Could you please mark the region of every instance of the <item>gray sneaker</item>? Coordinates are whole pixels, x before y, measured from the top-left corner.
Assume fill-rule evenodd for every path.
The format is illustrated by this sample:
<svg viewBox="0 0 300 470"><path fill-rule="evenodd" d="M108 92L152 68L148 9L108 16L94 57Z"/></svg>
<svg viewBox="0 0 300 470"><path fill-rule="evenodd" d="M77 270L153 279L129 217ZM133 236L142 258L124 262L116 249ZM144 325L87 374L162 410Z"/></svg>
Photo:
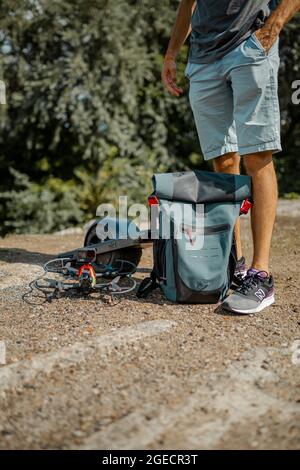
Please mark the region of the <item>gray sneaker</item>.
<svg viewBox="0 0 300 470"><path fill-rule="evenodd" d="M261 311L275 302L274 293L274 288L273 277L268 275L263 270L254 274L249 271L248 272L241 285L231 294L225 299L221 305L223 309L240 314L247 314L256 313Z"/></svg>

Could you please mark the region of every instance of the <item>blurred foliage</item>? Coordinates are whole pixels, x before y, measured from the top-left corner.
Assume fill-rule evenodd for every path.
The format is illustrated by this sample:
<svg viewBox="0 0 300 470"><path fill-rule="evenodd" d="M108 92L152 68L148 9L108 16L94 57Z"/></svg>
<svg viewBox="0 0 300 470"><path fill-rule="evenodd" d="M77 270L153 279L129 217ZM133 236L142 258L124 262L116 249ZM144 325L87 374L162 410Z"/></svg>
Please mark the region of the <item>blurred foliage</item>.
<svg viewBox="0 0 300 470"><path fill-rule="evenodd" d="M83 213L78 204L78 189L72 180L65 182L58 178L52 177L48 178L43 185L31 182L28 176L11 169L11 173L14 178L14 189L0 193L1 197L5 204L6 214L1 214L3 219L3 231L14 231L17 233L37 233L50 232L54 227L59 230L64 228L69 225L76 225L82 221L83 217Z"/></svg>
<svg viewBox="0 0 300 470"><path fill-rule="evenodd" d="M163 55L166 49L179 0L127 0L1 0L0 21L0 77L5 80L7 88L7 106L0 106L0 220L2 232L46 232L81 223L94 216L96 208L102 202L117 203L119 195L127 195L130 202L143 202L151 189L151 176L154 172L171 171L192 168L208 169L209 165L203 161L193 120L186 93L178 100L165 91L160 79ZM297 29L299 20L294 19L285 30L282 40L281 95L284 152L276 158L281 193L300 192L300 162L297 156L300 150L299 107L291 104L291 83L300 77L299 67L300 41ZM178 78L187 93L188 85L183 74L188 52L186 44L182 50L178 63Z"/></svg>
<svg viewBox="0 0 300 470"><path fill-rule="evenodd" d="M295 91L293 87L294 82L300 80L300 40L299 31L300 15L298 14L292 21L285 26L284 31L281 36L280 49L281 64L279 78L279 92L281 112L282 134L282 140L283 152L277 154L275 159L278 177L280 193L282 196L286 193L300 193L300 161L299 157L300 151L300 103L296 104L292 102L292 96Z"/></svg>
<svg viewBox="0 0 300 470"><path fill-rule="evenodd" d="M284 199L291 200L296 200L300 199L300 194L295 192L290 192L292 193L286 193L283 195Z"/></svg>

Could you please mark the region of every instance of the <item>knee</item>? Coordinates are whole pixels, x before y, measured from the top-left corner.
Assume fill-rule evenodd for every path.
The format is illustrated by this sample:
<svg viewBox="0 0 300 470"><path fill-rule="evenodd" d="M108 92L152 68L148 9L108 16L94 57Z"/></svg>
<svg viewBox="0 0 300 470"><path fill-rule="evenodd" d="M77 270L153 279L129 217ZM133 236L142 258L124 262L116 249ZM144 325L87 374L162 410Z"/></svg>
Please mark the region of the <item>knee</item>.
<svg viewBox="0 0 300 470"><path fill-rule="evenodd" d="M268 151L266 152L262 152L254 154L251 154L244 156L244 164L248 175L252 176L254 175L261 170L271 166L273 162L272 159L272 152Z"/></svg>
<svg viewBox="0 0 300 470"><path fill-rule="evenodd" d="M228 153L214 159L214 167L215 171L219 172L228 173L238 173L239 171L240 158L239 155L235 152L231 152L233 153Z"/></svg>

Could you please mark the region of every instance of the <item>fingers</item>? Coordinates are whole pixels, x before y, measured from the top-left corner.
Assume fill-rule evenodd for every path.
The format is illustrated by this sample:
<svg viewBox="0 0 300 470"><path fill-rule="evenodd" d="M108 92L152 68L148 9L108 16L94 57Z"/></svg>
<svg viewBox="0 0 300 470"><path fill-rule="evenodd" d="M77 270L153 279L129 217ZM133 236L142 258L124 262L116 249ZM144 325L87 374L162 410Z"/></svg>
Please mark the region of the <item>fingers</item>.
<svg viewBox="0 0 300 470"><path fill-rule="evenodd" d="M179 95L184 92L182 88L177 86L176 81L176 65L175 60L171 59L173 60L167 59L169 60L165 60L162 72L162 80L165 86L170 93L174 96L181 96Z"/></svg>
<svg viewBox="0 0 300 470"><path fill-rule="evenodd" d="M185 231L189 239L190 243L192 246L195 245L195 235L192 230L193 229L187 228Z"/></svg>

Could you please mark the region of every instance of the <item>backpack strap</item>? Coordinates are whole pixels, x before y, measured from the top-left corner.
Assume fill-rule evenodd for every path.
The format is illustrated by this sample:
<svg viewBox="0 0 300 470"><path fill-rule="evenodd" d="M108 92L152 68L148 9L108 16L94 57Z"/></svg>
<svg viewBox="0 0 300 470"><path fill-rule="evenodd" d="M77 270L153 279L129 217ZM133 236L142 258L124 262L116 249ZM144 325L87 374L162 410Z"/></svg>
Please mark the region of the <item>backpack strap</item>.
<svg viewBox="0 0 300 470"><path fill-rule="evenodd" d="M159 285L156 279L156 276L153 270L150 275L150 277L145 278L140 284L136 294L138 298L145 298L154 290L159 287Z"/></svg>

